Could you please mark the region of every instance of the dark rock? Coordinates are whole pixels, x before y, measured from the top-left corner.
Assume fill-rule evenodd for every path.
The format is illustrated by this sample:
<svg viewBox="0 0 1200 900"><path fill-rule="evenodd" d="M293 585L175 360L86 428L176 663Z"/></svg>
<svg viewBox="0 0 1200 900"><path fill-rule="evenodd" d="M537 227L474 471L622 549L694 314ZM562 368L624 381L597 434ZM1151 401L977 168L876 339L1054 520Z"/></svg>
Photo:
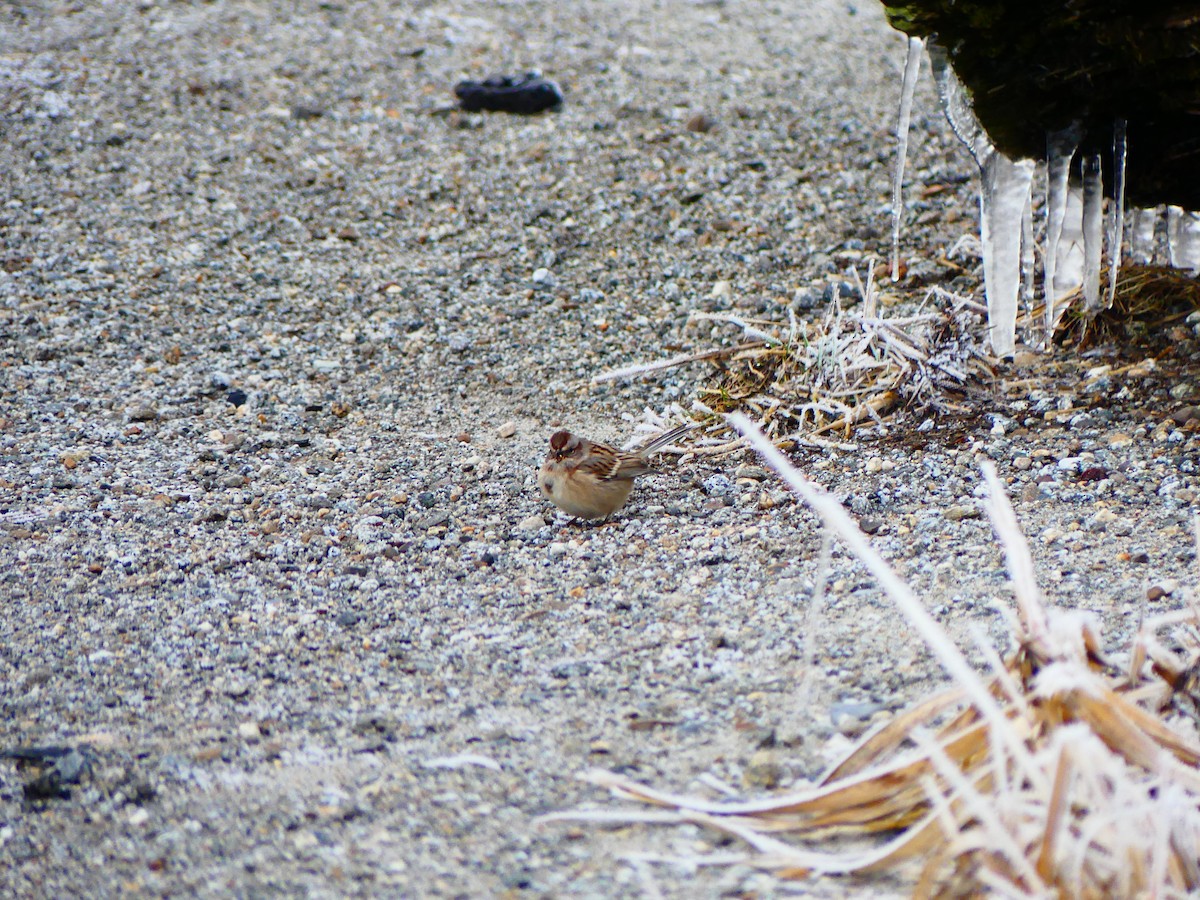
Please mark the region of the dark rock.
<svg viewBox="0 0 1200 900"><path fill-rule="evenodd" d="M558 108L564 101L557 84L542 78L535 73L528 73L520 77L502 76L493 76L481 82L463 81L455 86L455 93L463 110L470 112L491 111L530 115Z"/></svg>
<svg viewBox="0 0 1200 900"><path fill-rule="evenodd" d="M15 760L21 768L31 767L37 770L35 777L25 783L23 791L27 800L65 799L70 797L69 785L78 784L90 765L90 752L85 748L58 746L20 747L0 753L4 757Z"/></svg>

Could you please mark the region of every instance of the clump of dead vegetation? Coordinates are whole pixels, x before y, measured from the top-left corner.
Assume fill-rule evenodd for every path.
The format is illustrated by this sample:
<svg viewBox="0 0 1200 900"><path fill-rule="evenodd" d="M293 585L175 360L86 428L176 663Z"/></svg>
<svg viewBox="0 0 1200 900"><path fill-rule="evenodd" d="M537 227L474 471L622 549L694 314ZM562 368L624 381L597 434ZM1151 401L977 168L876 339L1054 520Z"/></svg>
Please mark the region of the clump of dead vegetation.
<svg viewBox="0 0 1200 900"><path fill-rule="evenodd" d="M1086 310L1080 289L1075 291L1058 302L1066 308L1054 336L1057 343L1071 343L1078 350L1109 343L1123 344L1131 340L1150 341L1171 341L1173 329L1184 324L1200 307L1200 281L1187 272L1164 266L1138 265L1120 268L1112 306L1094 313ZM1043 315L1043 308L1030 310L1029 317L1033 322Z"/></svg>
<svg viewBox="0 0 1200 900"><path fill-rule="evenodd" d="M698 389L691 414L712 419L737 410L751 416L777 446L821 441L823 437L847 439L861 426L897 424L905 413L911 421L929 414L971 413L973 399L988 395L997 374L996 362L986 347L986 310L980 303L937 287L931 288L911 313L912 304L881 292L869 268L865 285L853 271L856 300L834 296L823 316L811 321L800 320L789 307L785 322L724 313L693 312L692 322L726 324L741 334L726 344L600 374L594 382L648 376L694 362L705 362L715 370ZM1065 309L1055 334L1057 344L1071 344L1077 352L1104 344L1121 349L1137 344L1152 355L1154 343L1176 346L1191 335L1200 309L1200 281L1178 270L1155 266L1132 266L1121 269L1111 309L1086 311L1079 291L1059 301ZM1039 335L1045 308L1036 304L1027 309L1019 324L1030 335ZM722 454L744 445L740 441L691 447L699 454Z"/></svg>
<svg viewBox="0 0 1200 900"><path fill-rule="evenodd" d="M784 323L720 313L693 313L692 321L724 323L741 330L740 339L723 346L605 373L594 379L600 381L641 376L704 360L716 369L716 377L698 391L697 412L723 414L737 410L753 416L772 439L833 433L846 437L861 424L883 423L898 410L954 412L973 381L986 381L991 373L991 361L983 346L983 307L937 287L929 292L913 314L891 313L869 269L865 285L853 274L860 305L835 297L822 319L802 322L789 307Z"/></svg>
<svg viewBox="0 0 1200 900"><path fill-rule="evenodd" d="M693 823L733 835L750 848L746 853L686 860L692 864L750 863L792 880L822 874L867 876L886 872L910 880L918 897L995 893L1001 896L1175 896L1200 889L1200 747L1197 735L1200 671L1200 611L1193 607L1145 622L1121 663L1104 655L1096 621L1081 613L1048 607L1037 588L1031 556L995 470L985 463L990 518L1005 552L1016 603L1009 616L1012 644L1004 658L980 639L990 670L978 673L832 497L805 480L748 418L734 414L733 424L873 574L949 674L954 686L904 711L865 738L807 790L739 803L673 795L611 772L590 772L586 777L620 797L656 807L578 811L548 818L606 822Z"/></svg>

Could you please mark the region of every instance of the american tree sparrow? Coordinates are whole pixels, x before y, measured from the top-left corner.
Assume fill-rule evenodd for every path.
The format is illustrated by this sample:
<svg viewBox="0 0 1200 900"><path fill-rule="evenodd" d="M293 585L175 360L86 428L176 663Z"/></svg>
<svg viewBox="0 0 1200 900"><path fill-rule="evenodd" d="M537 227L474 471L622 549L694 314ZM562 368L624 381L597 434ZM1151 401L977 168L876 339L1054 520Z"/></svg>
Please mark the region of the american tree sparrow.
<svg viewBox="0 0 1200 900"><path fill-rule="evenodd" d="M561 509L569 514L582 519L604 519L623 507L629 497L636 477L657 471L648 463L648 457L656 450L669 444L698 425L691 424L677 427L655 438L635 451L625 452L562 430L551 435L549 452L539 472L538 483L545 496Z"/></svg>

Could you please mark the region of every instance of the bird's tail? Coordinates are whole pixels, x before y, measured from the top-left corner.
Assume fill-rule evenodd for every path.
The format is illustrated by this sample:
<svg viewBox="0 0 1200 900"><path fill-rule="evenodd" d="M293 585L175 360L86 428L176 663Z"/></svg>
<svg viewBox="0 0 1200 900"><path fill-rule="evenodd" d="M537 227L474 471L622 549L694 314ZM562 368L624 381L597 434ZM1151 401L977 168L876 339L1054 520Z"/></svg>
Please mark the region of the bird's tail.
<svg viewBox="0 0 1200 900"><path fill-rule="evenodd" d="M670 444L685 434L702 427L704 423L688 423L674 428L656 437L637 449L638 454L649 454Z"/></svg>

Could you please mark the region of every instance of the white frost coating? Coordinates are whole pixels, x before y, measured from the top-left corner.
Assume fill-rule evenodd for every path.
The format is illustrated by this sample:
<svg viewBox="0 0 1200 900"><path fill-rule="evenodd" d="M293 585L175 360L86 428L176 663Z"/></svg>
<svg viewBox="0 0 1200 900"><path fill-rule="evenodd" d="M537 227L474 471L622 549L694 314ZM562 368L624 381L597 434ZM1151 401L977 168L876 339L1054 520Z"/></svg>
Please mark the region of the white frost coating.
<svg viewBox="0 0 1200 900"><path fill-rule="evenodd" d="M901 99L897 129L898 146L893 185L892 206L892 247L891 276L893 281L899 281L899 245L903 211L902 192L904 171L906 162L911 115L919 73L921 56L924 49L924 39L910 36L903 78Z"/></svg>
<svg viewBox="0 0 1200 900"><path fill-rule="evenodd" d="M1100 275L1103 245L1103 188L1101 159L1097 154L1082 159L1083 198L1084 278L1082 291L1086 310L1093 311L1100 308Z"/></svg>
<svg viewBox="0 0 1200 900"><path fill-rule="evenodd" d="M1126 136L1126 119L1117 119L1114 124L1113 146L1114 154L1113 205L1110 215L1109 238L1109 275L1108 294L1105 307L1110 309L1113 304L1123 248L1124 204L1127 141Z"/></svg>
<svg viewBox="0 0 1200 900"><path fill-rule="evenodd" d="M1171 265L1178 268L1200 271L1200 213L1185 211L1178 207L1168 207L1168 237Z"/></svg>
<svg viewBox="0 0 1200 900"><path fill-rule="evenodd" d="M1030 159L1014 162L993 151L983 167L981 201L981 231L984 254L985 291L988 300L989 333L993 352L1000 357L1012 357L1015 352L1015 333L1020 277L1022 222L1030 193L1035 165Z"/></svg>
<svg viewBox="0 0 1200 900"><path fill-rule="evenodd" d="M944 112L955 134L968 149L982 169L988 158L995 152L995 148L975 116L973 108L964 88L947 61L944 50L933 44L930 48L930 63L935 75Z"/></svg>
<svg viewBox="0 0 1200 900"><path fill-rule="evenodd" d="M1057 301L1065 292L1056 288L1060 247L1068 204L1068 190L1070 167L1079 142L1079 129L1074 127L1048 134L1047 142L1046 247L1044 257L1044 290L1046 314L1045 325L1048 345L1056 327L1059 315Z"/></svg>
<svg viewBox="0 0 1200 900"><path fill-rule="evenodd" d="M1149 264L1153 261L1155 246L1155 230L1158 219L1158 209L1135 208L1132 213L1131 246L1130 252L1132 260L1139 264Z"/></svg>

